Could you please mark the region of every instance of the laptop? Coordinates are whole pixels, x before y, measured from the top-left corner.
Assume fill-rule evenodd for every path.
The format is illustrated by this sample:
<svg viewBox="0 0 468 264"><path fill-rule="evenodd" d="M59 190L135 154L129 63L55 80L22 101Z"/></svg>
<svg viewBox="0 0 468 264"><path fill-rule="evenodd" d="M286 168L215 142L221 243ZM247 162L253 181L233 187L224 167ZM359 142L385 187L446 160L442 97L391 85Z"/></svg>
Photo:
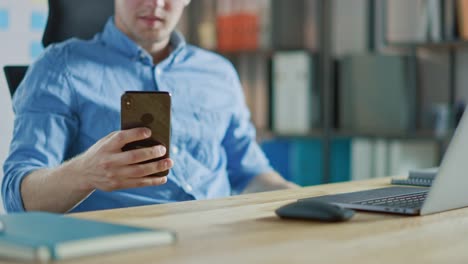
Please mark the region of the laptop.
<svg viewBox="0 0 468 264"><path fill-rule="evenodd" d="M392 213L408 215L425 215L459 208L468 207L468 115L466 110L455 132L448 148L444 156L437 175L434 180L431 187L389 187L371 190L307 198L302 200L317 200L336 204L348 208L367 211Z"/></svg>

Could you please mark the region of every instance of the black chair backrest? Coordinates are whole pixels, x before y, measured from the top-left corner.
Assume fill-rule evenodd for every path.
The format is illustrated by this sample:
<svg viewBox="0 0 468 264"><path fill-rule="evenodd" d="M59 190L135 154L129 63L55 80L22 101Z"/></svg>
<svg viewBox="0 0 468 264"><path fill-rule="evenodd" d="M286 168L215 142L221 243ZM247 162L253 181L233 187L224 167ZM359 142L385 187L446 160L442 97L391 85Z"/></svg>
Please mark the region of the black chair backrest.
<svg viewBox="0 0 468 264"><path fill-rule="evenodd" d="M114 12L114 0L81 0L77 1L71 0L48 0L49 6L49 13L46 28L42 38L42 42L45 48L52 43L60 42L72 37L75 37L83 39L89 39L102 30L107 20Z"/></svg>
<svg viewBox="0 0 468 264"><path fill-rule="evenodd" d="M53 43L60 42L72 37L76 37L82 39L89 39L102 30L107 20L114 12L114 0L48 0L49 6L49 13L45 30L43 35L42 42L45 47ZM21 82L27 70L27 66L5 66L4 71L9 88L12 97L18 86Z"/></svg>
<svg viewBox="0 0 468 264"><path fill-rule="evenodd" d="M5 75L6 79L9 89L11 97L13 97L14 93L24 77L28 68L28 66L24 65L20 65L16 66L4 66L3 70L4 70Z"/></svg>

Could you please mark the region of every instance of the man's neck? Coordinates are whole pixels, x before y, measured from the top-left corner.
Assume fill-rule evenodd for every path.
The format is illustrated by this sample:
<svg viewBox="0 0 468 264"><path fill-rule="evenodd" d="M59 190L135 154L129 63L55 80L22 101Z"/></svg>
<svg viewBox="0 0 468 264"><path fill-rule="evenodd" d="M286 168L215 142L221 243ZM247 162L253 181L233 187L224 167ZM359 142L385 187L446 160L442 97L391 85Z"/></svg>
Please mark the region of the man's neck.
<svg viewBox="0 0 468 264"><path fill-rule="evenodd" d="M169 37L168 39L155 43L150 43L146 44L144 43L140 43L140 46L150 54L153 58L153 64L157 64L159 63L169 56L171 51L171 46L169 41Z"/></svg>

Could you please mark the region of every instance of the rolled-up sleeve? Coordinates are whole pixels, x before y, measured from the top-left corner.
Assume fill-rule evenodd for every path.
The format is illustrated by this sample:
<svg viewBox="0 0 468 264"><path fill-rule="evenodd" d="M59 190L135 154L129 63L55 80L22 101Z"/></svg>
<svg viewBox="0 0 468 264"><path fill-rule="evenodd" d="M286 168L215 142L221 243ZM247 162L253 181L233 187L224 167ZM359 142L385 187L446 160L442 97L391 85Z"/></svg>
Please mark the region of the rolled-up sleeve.
<svg viewBox="0 0 468 264"><path fill-rule="evenodd" d="M248 183L256 176L263 173L268 172L273 170L267 158L256 141L256 131L250 119L250 112L246 104L242 88L238 77L233 68L231 72L232 87L235 89L233 98L236 102L236 109L231 118L229 127L223 141L223 145L227 154L228 163L227 164L229 179L232 189L236 193L242 192Z"/></svg>
<svg viewBox="0 0 468 264"><path fill-rule="evenodd" d="M13 105L15 116L13 135L9 155L4 164L4 177L2 181L2 192L5 208L8 212L24 211L21 193L21 183L25 176L38 169L55 167L62 163L67 156L68 146L76 135L78 128L78 119L73 111L74 95L68 82L65 64L66 58L62 52L52 47L48 49L36 63L30 67L24 79L18 88L13 99Z"/></svg>

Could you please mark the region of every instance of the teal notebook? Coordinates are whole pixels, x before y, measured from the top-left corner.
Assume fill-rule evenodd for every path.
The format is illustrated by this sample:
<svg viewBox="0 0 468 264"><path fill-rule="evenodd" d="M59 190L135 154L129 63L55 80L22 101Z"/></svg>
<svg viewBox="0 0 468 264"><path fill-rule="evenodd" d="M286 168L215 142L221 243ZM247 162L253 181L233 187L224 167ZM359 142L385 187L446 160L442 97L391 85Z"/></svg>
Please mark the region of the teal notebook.
<svg viewBox="0 0 468 264"><path fill-rule="evenodd" d="M175 234L171 231L128 226L75 218L56 214L37 212L6 214L0 216L2 230L0 234L0 257L25 261L48 262L55 260L66 259L143 247L169 244L175 241Z"/></svg>

